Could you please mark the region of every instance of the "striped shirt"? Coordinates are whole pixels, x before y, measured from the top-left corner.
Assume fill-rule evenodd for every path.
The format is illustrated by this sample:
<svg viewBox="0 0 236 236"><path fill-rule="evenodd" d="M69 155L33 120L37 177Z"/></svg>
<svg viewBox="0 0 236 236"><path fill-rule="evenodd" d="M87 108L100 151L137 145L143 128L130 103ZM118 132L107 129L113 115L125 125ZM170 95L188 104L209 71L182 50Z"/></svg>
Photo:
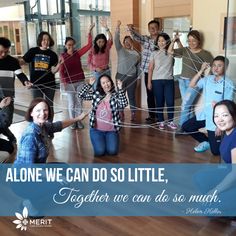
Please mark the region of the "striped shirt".
<svg viewBox="0 0 236 236"><path fill-rule="evenodd" d="M23 72L21 68L17 59L9 55L8 56L2 59L0 59L0 82L1 96L0 98L9 96L10 97L14 97L15 93L15 75L19 78L23 85L25 81L28 81L28 79L26 75Z"/></svg>

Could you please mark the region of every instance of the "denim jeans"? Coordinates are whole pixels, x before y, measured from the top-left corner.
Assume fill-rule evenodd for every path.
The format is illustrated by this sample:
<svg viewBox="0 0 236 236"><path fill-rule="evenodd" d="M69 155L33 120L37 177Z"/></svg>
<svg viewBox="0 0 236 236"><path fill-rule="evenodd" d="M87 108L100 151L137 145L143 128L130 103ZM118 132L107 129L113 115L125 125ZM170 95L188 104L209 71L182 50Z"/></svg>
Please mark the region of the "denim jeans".
<svg viewBox="0 0 236 236"><path fill-rule="evenodd" d="M95 128L90 128L90 136L91 142L93 146L94 152L94 156L102 156L106 154L109 155L117 155L119 150L119 133L115 131L102 131Z"/></svg>
<svg viewBox="0 0 236 236"><path fill-rule="evenodd" d="M81 114L82 112L82 108L83 102L82 104L82 99L78 97L78 93L80 89L81 89L84 84L84 80L74 83L69 83L64 85L64 89L67 94L68 106L68 110L69 116L70 118L74 118Z"/></svg>
<svg viewBox="0 0 236 236"><path fill-rule="evenodd" d="M94 86L92 86L94 90L96 90L98 81L98 78L102 75L107 75L111 76L111 72L110 68L107 69L100 72L96 71L93 71L93 75L96 80L93 85Z"/></svg>
<svg viewBox="0 0 236 236"><path fill-rule="evenodd" d="M188 88L189 88L190 80L191 79L187 78L183 79L183 77L178 77L179 87L180 92L182 101L184 97Z"/></svg>
<svg viewBox="0 0 236 236"><path fill-rule="evenodd" d="M181 127L184 123L185 122L194 116L193 111L191 111L192 106L195 100L199 94L199 90L197 87L193 88L189 87L190 81L189 79L183 79L180 77L179 79L178 77L179 83L179 87L181 95L182 101L181 108L181 112L180 117L179 124Z"/></svg>
<svg viewBox="0 0 236 236"><path fill-rule="evenodd" d="M163 112L165 104L166 103L168 115L168 122L169 122L173 121L174 113L174 80L152 80L152 86L154 95L156 100L157 114L157 118L159 122L163 122L164 120L164 114Z"/></svg>

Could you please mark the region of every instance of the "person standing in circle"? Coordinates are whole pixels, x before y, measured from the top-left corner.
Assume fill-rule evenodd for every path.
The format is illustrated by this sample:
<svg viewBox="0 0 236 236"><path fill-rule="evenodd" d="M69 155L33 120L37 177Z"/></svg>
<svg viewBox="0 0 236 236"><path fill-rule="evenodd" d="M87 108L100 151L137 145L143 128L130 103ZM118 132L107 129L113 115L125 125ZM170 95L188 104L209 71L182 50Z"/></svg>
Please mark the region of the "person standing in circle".
<svg viewBox="0 0 236 236"><path fill-rule="evenodd" d="M41 97L46 99L50 105L52 112L52 120L54 115L53 102L56 88L55 77L56 70L55 69L58 62L58 58L57 54L50 48L54 46L54 41L51 36L48 32L42 31L37 38L37 47L33 47L26 52L21 61L21 63L30 63L30 79L31 83L35 86L33 87L32 92L33 98Z"/></svg>
<svg viewBox="0 0 236 236"><path fill-rule="evenodd" d="M85 77L81 62L81 57L88 52L88 51L92 46L92 36L91 32L95 25L96 24L92 24L89 29L88 37L88 41L86 45L79 49L75 49L76 40L71 37L66 37L65 44L65 52L60 55L60 65L59 69L60 75L60 79L65 92L67 93L68 107L69 116L71 119L74 118L82 113L82 99L77 97L77 92L81 89L84 84ZM82 129L85 128L81 121L79 121L71 126L72 130L77 128Z"/></svg>

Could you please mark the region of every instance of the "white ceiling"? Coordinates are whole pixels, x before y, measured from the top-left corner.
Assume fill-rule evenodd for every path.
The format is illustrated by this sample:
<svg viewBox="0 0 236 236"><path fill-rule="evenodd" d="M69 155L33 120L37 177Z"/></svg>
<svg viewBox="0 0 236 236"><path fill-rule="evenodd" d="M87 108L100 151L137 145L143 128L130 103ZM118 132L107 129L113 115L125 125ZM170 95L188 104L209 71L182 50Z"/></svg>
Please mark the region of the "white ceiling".
<svg viewBox="0 0 236 236"><path fill-rule="evenodd" d="M12 6L16 5L25 1L29 1L27 0L0 0L0 8L5 7Z"/></svg>

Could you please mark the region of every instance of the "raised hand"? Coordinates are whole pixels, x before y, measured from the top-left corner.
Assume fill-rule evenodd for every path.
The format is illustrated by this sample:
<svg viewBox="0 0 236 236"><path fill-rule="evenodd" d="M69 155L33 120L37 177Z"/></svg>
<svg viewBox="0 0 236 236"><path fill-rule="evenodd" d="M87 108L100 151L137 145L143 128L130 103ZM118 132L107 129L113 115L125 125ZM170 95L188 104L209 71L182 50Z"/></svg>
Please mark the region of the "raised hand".
<svg viewBox="0 0 236 236"><path fill-rule="evenodd" d="M89 28L89 32L91 33L91 32L95 26L95 23L92 23Z"/></svg>
<svg viewBox="0 0 236 236"><path fill-rule="evenodd" d="M28 89L29 89L34 85L29 81L25 81L24 83L27 88Z"/></svg>
<svg viewBox="0 0 236 236"><path fill-rule="evenodd" d="M100 20L100 24L103 25L101 26L107 29L108 28L107 23L107 19L104 17L103 16Z"/></svg>
<svg viewBox="0 0 236 236"><path fill-rule="evenodd" d="M122 84L123 84L121 80L117 80L117 85L118 89L122 89Z"/></svg>
<svg viewBox="0 0 236 236"><path fill-rule="evenodd" d="M89 80L89 84L92 85L93 85L96 80L96 78L95 77L91 77Z"/></svg>
<svg viewBox="0 0 236 236"><path fill-rule="evenodd" d="M121 22L119 19L117 22L117 28L120 28Z"/></svg>
<svg viewBox="0 0 236 236"><path fill-rule="evenodd" d="M134 30L134 25L132 24L127 24L128 30Z"/></svg>

